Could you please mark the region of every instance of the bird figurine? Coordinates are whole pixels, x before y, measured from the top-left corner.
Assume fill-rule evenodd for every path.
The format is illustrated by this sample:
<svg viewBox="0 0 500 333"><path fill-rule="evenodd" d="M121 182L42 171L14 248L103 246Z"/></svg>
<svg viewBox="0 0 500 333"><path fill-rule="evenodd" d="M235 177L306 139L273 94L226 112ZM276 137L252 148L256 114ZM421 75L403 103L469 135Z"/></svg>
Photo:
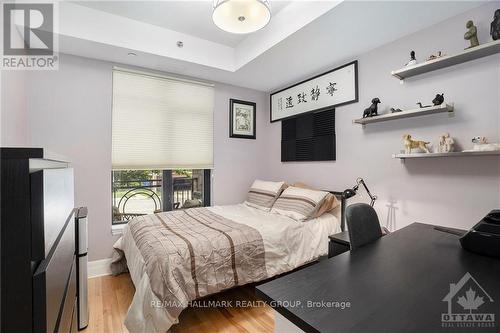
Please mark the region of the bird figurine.
<svg viewBox="0 0 500 333"><path fill-rule="evenodd" d="M437 94L435 98L434 98L432 102L434 106L441 105L444 101L444 93L440 94Z"/></svg>
<svg viewBox="0 0 500 333"><path fill-rule="evenodd" d="M472 20L469 20L466 24L467 31L464 35L464 39L470 41L470 46L465 49L467 49L475 47L479 45L479 43L477 35L477 28L474 24Z"/></svg>
<svg viewBox="0 0 500 333"><path fill-rule="evenodd" d="M491 23L490 33L493 40L499 40L500 38L500 9L497 9L495 12L493 21Z"/></svg>
<svg viewBox="0 0 500 333"><path fill-rule="evenodd" d="M403 112L402 111L402 109L398 108L391 107L390 109L391 113Z"/></svg>

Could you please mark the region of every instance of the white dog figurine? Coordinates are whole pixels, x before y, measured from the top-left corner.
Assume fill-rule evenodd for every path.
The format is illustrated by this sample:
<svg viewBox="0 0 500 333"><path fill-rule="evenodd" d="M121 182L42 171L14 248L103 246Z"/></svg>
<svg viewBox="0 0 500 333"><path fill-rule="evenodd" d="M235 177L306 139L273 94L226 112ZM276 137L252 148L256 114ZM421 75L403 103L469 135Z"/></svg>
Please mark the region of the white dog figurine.
<svg viewBox="0 0 500 333"><path fill-rule="evenodd" d="M412 139L411 135L407 134L406 134L404 135L403 136L403 140L405 148L405 153L407 154L411 154L411 150L417 148L418 148L426 152L426 153L430 153L430 152L427 146L430 142L421 141L415 140Z"/></svg>
<svg viewBox="0 0 500 333"><path fill-rule="evenodd" d="M500 144L498 143L488 143L486 137L482 136L476 136L472 138L473 147L472 150L467 150L470 151L493 151L500 150Z"/></svg>
<svg viewBox="0 0 500 333"><path fill-rule="evenodd" d="M439 137L439 141L438 152L441 153L448 153L453 151L454 146L454 142L453 138L451 138L449 133L444 133Z"/></svg>

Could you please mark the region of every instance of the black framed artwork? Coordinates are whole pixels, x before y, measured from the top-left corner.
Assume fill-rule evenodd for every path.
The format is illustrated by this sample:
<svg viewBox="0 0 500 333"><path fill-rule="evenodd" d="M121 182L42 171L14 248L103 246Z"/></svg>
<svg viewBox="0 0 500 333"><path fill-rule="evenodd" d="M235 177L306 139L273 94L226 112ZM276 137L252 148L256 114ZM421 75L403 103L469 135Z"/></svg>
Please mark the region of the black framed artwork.
<svg viewBox="0 0 500 333"><path fill-rule="evenodd" d="M256 139L256 103L234 99L230 99L229 107L230 131L229 135L232 138Z"/></svg>
<svg viewBox="0 0 500 333"><path fill-rule="evenodd" d="M280 121L307 113L328 110L333 108L351 103L358 102L358 60L349 63L313 77L273 93L270 96L270 122Z"/></svg>

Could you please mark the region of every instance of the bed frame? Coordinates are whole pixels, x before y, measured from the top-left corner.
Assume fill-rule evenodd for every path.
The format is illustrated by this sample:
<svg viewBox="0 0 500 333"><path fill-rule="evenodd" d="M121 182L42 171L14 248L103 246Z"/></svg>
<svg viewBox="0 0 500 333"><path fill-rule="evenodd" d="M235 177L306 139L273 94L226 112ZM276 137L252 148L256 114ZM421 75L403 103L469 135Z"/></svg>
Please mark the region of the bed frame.
<svg viewBox="0 0 500 333"><path fill-rule="evenodd" d="M341 220L341 230L344 231L345 231L345 215L346 203L346 199L343 193L344 192L326 190L329 192L335 195L340 202L341 204L340 210L341 210L340 214Z"/></svg>

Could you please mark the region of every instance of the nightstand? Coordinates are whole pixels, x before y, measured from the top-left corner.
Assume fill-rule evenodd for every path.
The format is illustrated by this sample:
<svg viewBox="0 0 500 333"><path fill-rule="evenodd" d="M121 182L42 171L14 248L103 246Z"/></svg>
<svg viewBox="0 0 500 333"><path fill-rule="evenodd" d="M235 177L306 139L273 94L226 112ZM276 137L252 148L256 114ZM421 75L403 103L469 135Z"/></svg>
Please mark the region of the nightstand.
<svg viewBox="0 0 500 333"><path fill-rule="evenodd" d="M348 231L343 232L332 235L329 236L329 252L328 256L329 258L333 257L350 250L350 243Z"/></svg>

